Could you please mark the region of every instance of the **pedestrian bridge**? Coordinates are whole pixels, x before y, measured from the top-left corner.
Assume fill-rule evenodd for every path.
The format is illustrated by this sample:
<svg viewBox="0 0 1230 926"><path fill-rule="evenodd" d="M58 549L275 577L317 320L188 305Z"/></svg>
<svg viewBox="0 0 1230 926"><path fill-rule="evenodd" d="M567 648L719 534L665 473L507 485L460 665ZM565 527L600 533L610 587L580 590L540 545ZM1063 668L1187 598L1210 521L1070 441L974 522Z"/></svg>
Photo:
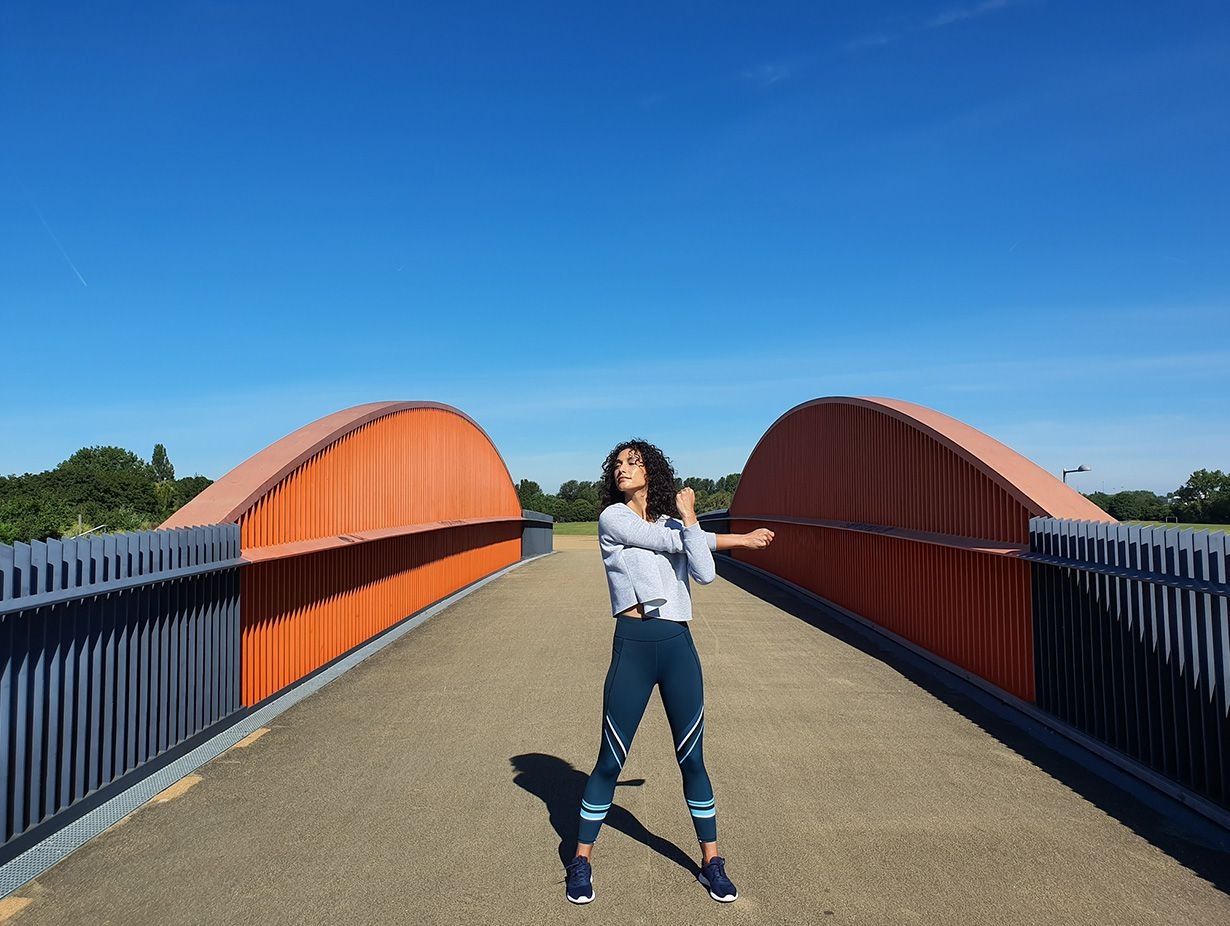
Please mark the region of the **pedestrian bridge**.
<svg viewBox="0 0 1230 926"><path fill-rule="evenodd" d="M508 474L476 425L454 410L423 404L338 413L278 443L219 482L198 506L147 543L16 549L2 577L8 895L0 907L15 923L554 923L690 923L716 916L749 923L1220 923L1230 921L1230 842L1225 825L1225 550L1206 537L1130 534L1115 524L1081 524L1052 485L1006 476L971 435L888 400L823 400L786 413L753 453L730 511L708 518L708 529L740 531L763 521L779 535L768 552L719 558L719 580L695 590L694 635L706 674L707 760L718 803L719 837L741 900L719 908L695 882L696 848L663 711L655 698L638 733L595 854L595 904L580 910L563 901L561 860L573 845L579 796L598 747L601 689L613 628L596 539L549 536L541 521L517 509ZM91 822L100 833L69 854L71 835Z"/></svg>

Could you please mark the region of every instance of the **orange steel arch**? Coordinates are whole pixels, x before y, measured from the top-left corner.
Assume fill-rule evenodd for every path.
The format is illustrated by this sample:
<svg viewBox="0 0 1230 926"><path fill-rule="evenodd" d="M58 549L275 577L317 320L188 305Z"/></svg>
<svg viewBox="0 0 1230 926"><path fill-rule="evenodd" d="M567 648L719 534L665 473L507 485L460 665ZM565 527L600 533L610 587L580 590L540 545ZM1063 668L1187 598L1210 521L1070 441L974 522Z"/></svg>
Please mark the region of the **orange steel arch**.
<svg viewBox="0 0 1230 926"><path fill-rule="evenodd" d="M431 402L382 402L345 409L307 425L261 451L214 483L162 526L239 522L244 559L242 613L242 701L254 705L413 613L520 558L521 508L509 472L490 438L473 420L455 408Z"/></svg>
<svg viewBox="0 0 1230 926"><path fill-rule="evenodd" d="M887 398L827 397L803 403L782 415L761 438L746 465L729 510L733 530L744 531L765 523L775 530L776 541L765 551L738 551L735 555L886 629L1025 700L1034 701L1030 566L1017 555L1028 549L1028 521L1034 515L1113 522L1102 510L1018 453L964 423L923 406Z"/></svg>

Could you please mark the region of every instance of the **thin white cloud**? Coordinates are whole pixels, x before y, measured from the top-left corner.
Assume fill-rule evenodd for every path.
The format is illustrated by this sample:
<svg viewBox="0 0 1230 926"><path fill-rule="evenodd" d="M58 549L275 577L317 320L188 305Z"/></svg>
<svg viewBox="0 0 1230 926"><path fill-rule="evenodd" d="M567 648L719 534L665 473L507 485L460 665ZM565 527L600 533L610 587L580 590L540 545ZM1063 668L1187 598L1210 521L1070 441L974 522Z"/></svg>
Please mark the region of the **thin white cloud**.
<svg viewBox="0 0 1230 926"><path fill-rule="evenodd" d="M84 288L88 288L88 284L74 262L69 255L58 237L50 227L38 206L31 199L31 203L40 221L60 252L66 262Z"/></svg>
<svg viewBox="0 0 1230 926"><path fill-rule="evenodd" d="M950 8L920 23L905 26L897 31L871 33L846 42L842 47L848 52L858 52L881 47L894 43L910 33L926 30L941 28L984 16L1004 9L1015 4L1020 0L983 0L973 5Z"/></svg>
<svg viewBox="0 0 1230 926"><path fill-rule="evenodd" d="M1012 0L985 0L972 6L960 8L952 8L930 19L926 24L926 28L938 28L969 20L1006 8L1011 4Z"/></svg>
<svg viewBox="0 0 1230 926"><path fill-rule="evenodd" d="M761 64L755 67L746 69L742 72L743 79L752 83L762 89L766 89L796 75L799 69L799 63L788 61L780 61Z"/></svg>
<svg viewBox="0 0 1230 926"><path fill-rule="evenodd" d="M900 36L886 33L873 33L848 41L843 47L848 51L858 51L886 46L896 41Z"/></svg>

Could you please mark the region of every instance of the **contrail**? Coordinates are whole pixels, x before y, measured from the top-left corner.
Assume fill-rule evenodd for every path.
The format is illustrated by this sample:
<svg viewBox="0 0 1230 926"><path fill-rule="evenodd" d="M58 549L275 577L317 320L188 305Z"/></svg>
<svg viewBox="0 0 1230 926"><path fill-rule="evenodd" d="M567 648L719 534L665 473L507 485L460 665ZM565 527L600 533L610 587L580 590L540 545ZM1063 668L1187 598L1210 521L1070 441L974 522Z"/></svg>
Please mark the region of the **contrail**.
<svg viewBox="0 0 1230 926"><path fill-rule="evenodd" d="M84 287L88 288L88 284L72 260L55 234L50 227L38 206L31 199L31 204L39 218L42 224L60 251L65 260Z"/></svg>

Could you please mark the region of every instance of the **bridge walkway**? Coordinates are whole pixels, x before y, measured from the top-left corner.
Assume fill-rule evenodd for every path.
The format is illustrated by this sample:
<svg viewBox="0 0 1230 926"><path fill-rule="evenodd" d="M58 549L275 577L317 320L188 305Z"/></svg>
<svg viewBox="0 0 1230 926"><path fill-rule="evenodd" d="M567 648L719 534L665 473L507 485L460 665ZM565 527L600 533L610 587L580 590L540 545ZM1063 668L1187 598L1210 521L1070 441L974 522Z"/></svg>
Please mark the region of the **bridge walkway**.
<svg viewBox="0 0 1230 926"><path fill-rule="evenodd" d="M660 700L652 699L595 854L596 902L582 910L564 902L560 853L569 849L578 799L598 745L601 686L611 647L607 594L594 540L558 537L559 553L525 565L470 595L291 709L249 746L232 749L201 769L200 780L172 800L146 805L5 902L31 901L10 917L22 926L93 923L158 924L611 923L940 923L1230 923L1230 898L1212 882L1230 867L1226 848L1190 843L1147 809L1088 777L1081 768L1005 726L962 694L878 658L875 648L776 592L758 598L734 572L695 592L694 634L706 674L706 756L717 794L721 844L742 897L725 908L712 902L694 880L696 849Z"/></svg>

